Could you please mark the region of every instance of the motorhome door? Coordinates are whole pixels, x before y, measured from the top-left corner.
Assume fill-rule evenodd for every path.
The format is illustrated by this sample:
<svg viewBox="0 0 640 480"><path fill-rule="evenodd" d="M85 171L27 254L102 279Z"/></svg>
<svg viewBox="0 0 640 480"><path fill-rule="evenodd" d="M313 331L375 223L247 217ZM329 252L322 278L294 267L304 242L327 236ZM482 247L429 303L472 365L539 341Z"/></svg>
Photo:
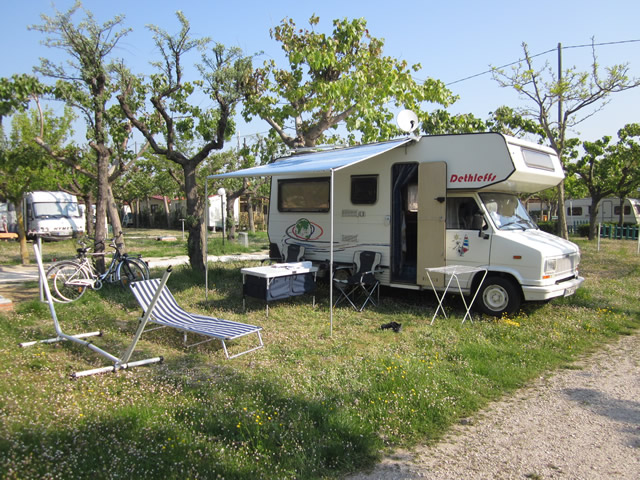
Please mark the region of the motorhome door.
<svg viewBox="0 0 640 480"><path fill-rule="evenodd" d="M442 162L420 164L416 163L397 163L392 166L392 218L391 253L391 282L415 285L430 285L424 268L445 265L445 226L446 198L446 164ZM444 279L438 279L434 283L437 287Z"/></svg>
<svg viewBox="0 0 640 480"><path fill-rule="evenodd" d="M418 174L418 229L417 252L417 285L430 286L429 280L426 274L425 268L443 266L445 265L446 217L446 201L447 167L445 162L420 163ZM436 287L444 285L444 275L431 276L432 281Z"/></svg>

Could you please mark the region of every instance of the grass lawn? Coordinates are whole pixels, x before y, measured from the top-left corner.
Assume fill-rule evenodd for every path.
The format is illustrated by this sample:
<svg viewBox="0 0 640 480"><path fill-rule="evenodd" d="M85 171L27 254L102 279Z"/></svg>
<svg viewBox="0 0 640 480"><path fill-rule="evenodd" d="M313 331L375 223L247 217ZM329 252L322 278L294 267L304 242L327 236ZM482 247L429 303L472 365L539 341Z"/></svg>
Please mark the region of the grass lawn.
<svg viewBox="0 0 640 480"><path fill-rule="evenodd" d="M344 307L335 310L333 335L329 336L328 287L320 284L315 309L307 296L272 304L266 319L263 302L248 300L248 311L243 314L240 268L250 263L210 264L209 302L205 303L204 280L186 268L176 269L169 281L170 289L185 309L262 326L266 348L232 360L225 360L219 342L211 342L186 350L180 333L166 329L144 334L133 359L163 355L165 363L70 381L69 373L108 364L100 357L74 344L42 345L19 349L18 342L50 337L54 332L47 306L36 301L20 304L15 313L0 316L0 363L0 477L10 479L61 478L214 478L239 479L256 478L293 479L336 478L371 465L387 449L438 440L449 426L547 370L569 367L573 358L640 327L640 261L634 241L603 240L599 253L594 243L578 240L583 253L581 271L587 281L576 295L540 305L529 305L516 315L499 319L474 315L474 322L462 324L462 302L454 297L447 300L448 318L438 317L433 326L428 325L436 305L433 293L382 290L383 305L357 313ZM65 333L102 330L105 334L94 343L118 354L126 347L135 330L139 310L132 294L108 285L99 292L89 292L74 304L56 306ZM378 328L392 320L403 324L400 334Z"/></svg>
<svg viewBox="0 0 640 480"><path fill-rule="evenodd" d="M146 258L178 256L187 255L187 231L183 236L181 231L156 229L142 229L126 228L123 233L127 252L135 255L139 254ZM248 253L268 250L268 240L266 232L248 233L249 246L245 247L239 243L239 240L223 242L221 232L209 232L208 255L222 255L236 253ZM42 247L43 259L45 263L75 257L78 240L74 239L53 242L43 242ZM16 241L6 242L0 242L0 264L21 264L19 245ZM36 263L32 248L29 242L28 251L31 262ZM85 241L88 247L93 247L93 240L86 239ZM160 242L159 238L176 238L174 240ZM107 246L107 252L110 253L114 250ZM112 237L108 237L107 245L110 243Z"/></svg>

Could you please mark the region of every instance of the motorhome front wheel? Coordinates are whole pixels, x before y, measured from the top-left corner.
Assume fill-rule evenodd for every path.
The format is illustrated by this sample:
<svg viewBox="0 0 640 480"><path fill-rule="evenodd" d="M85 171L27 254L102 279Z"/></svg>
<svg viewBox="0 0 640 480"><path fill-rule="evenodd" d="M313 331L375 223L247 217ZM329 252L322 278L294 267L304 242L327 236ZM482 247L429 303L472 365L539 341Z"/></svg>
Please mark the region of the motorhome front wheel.
<svg viewBox="0 0 640 480"><path fill-rule="evenodd" d="M489 276L483 283L479 297L481 310L488 315L497 316L514 313L520 307L521 301L521 293L519 288L511 281L501 277L493 276Z"/></svg>

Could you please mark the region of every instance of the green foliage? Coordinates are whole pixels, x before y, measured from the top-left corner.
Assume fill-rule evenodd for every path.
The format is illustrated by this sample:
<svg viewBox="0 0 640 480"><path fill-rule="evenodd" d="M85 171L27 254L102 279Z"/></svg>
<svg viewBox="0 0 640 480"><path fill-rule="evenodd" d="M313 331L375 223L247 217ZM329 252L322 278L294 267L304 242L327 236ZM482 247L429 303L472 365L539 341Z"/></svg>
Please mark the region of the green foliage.
<svg viewBox="0 0 640 480"><path fill-rule="evenodd" d="M415 82L413 75L421 69L419 64L409 66L407 62L382 55L384 42L370 35L364 19L334 20L332 35L318 33L313 29L319 22L317 15L309 19L311 30L297 28L293 20L287 18L271 31L272 38L281 43L289 64L286 68L279 68L273 60L266 61L262 68L256 69L250 86L252 90L244 105L243 116L248 120L256 116L266 120L289 147L313 146L326 139L327 133L343 123L348 132L350 141L354 141L356 132L360 134L362 143L387 139L397 134L392 108L399 106L410 108L422 115L422 103L429 102L447 106L456 99L440 80L428 79L421 85ZM295 136L288 135L285 130L289 126L295 126Z"/></svg>
<svg viewBox="0 0 640 480"><path fill-rule="evenodd" d="M557 221L539 221L541 222L537 222L538 227L543 231L550 233L555 235L557 232Z"/></svg>
<svg viewBox="0 0 640 480"><path fill-rule="evenodd" d="M38 79L32 76L24 74L15 74L8 78L0 78L0 121L4 116L8 116L16 111L23 111L28 108L28 104L30 100L49 91L49 88L40 83Z"/></svg>
<svg viewBox="0 0 640 480"><path fill-rule="evenodd" d="M586 223L588 224L583 224L578 226L578 235L582 237L587 237L589 236L590 228L590 224Z"/></svg>
<svg viewBox="0 0 640 480"><path fill-rule="evenodd" d="M487 131L487 122L477 118L471 114L465 114L451 115L447 110L437 109L437 110L427 113L422 117L421 130L426 134L432 135L449 134L466 133L483 132Z"/></svg>
<svg viewBox="0 0 640 480"><path fill-rule="evenodd" d="M46 109L40 114L37 110L15 113L11 124L12 128L8 138L3 139L0 154L0 195L11 200L14 204L19 205L24 194L33 190L58 190L59 181L63 178L64 172L60 165L52 161L45 151L35 143L34 139L40 135L41 126L45 133L44 138L51 145L61 148L69 139L72 134L71 124L74 118L70 109L65 109L63 117L56 117L51 110Z"/></svg>

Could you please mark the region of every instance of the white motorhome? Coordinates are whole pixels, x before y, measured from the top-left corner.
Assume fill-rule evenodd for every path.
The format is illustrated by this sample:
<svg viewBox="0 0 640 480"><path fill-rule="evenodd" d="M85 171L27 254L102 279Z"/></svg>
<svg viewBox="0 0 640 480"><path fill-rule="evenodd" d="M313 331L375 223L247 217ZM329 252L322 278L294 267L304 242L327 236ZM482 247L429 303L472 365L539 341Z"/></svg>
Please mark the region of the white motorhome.
<svg viewBox="0 0 640 480"><path fill-rule="evenodd" d="M540 301L573 294L583 281L578 272L580 253L577 245L539 230L517 197L516 193L532 193L557 185L563 178L563 171L555 151L537 144L493 133L408 138L350 148L291 156L267 165L219 176L272 176L268 232L273 249L295 242L305 247L305 260L326 264L333 248L334 263L352 264L355 251L368 250L381 252L384 271L380 276L381 285L409 289L431 289L426 268L450 265L481 266L489 271L477 297L477 303L486 314L499 315L517 310L522 301ZM463 278L463 293L475 292L481 277L480 273ZM434 282L436 290L444 289L444 276Z"/></svg>
<svg viewBox="0 0 640 480"><path fill-rule="evenodd" d="M83 234L85 230L85 215L83 209L79 206L76 196L60 191L34 191L26 194L23 201L25 228L28 239L37 236L50 240L59 240Z"/></svg>

